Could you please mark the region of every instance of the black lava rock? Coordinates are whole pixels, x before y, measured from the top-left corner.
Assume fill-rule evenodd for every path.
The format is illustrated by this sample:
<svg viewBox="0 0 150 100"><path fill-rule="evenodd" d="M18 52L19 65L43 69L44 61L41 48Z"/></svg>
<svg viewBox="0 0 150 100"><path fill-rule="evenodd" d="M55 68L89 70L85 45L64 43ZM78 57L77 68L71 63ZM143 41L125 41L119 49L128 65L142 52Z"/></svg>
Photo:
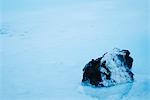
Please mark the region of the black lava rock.
<svg viewBox="0 0 150 100"><path fill-rule="evenodd" d="M130 82L133 82L134 78L133 75L134 75L131 70L132 69L133 59L134 58L130 57L130 52L127 50L120 50L116 48L109 52L105 53L103 56L97 59L93 59L88 63L85 66L83 70L83 76L82 83L85 84L89 84L100 87L111 86L118 84Z"/></svg>

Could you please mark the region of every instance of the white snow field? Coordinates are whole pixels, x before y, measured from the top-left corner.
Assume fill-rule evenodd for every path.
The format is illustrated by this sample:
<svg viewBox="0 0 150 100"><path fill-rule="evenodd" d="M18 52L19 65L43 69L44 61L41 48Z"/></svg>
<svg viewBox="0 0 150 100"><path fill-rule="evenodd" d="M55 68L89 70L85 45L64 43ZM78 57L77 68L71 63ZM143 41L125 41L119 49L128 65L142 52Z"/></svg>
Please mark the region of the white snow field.
<svg viewBox="0 0 150 100"><path fill-rule="evenodd" d="M69 0L5 0L1 0L0 27L0 100L148 100L150 96L150 44L149 15L150 12L148 0ZM95 88L81 85L82 75L82 70L86 64L93 58L97 58L101 56L106 52L116 47L122 49L129 49L133 58L134 58L133 71L135 75L135 82L111 87L109 88Z"/></svg>

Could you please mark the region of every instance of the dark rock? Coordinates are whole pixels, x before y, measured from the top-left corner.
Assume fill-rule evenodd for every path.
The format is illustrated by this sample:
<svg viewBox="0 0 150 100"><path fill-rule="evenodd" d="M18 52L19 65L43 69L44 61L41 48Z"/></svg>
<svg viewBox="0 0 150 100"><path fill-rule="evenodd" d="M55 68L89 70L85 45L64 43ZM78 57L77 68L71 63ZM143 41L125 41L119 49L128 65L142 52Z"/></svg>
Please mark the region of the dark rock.
<svg viewBox="0 0 150 100"><path fill-rule="evenodd" d="M134 75L131 71L133 60L133 58L129 56L130 54L131 53L127 50L120 50L116 48L109 52L105 53L103 56L95 60L93 59L87 64L85 66L83 70L83 76L82 83L88 84L87 83L92 85L101 87L106 86L110 86L123 83L132 82L134 79L133 75Z"/></svg>

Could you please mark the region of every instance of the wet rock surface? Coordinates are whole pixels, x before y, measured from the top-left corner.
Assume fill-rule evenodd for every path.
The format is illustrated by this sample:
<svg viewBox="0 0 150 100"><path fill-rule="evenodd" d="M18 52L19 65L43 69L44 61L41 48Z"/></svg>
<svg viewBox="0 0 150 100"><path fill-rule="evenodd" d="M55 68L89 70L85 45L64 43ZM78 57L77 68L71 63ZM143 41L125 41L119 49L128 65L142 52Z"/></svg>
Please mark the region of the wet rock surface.
<svg viewBox="0 0 150 100"><path fill-rule="evenodd" d="M96 59L92 59L89 63L87 63L83 69L83 76L82 83L88 85L92 85L98 87L107 87L115 85L129 82L133 82L134 80L134 73L133 75L131 68L132 70L133 59L134 58L130 57L130 53L129 50L121 50L117 48L116 48L111 51L106 53L101 57Z"/></svg>

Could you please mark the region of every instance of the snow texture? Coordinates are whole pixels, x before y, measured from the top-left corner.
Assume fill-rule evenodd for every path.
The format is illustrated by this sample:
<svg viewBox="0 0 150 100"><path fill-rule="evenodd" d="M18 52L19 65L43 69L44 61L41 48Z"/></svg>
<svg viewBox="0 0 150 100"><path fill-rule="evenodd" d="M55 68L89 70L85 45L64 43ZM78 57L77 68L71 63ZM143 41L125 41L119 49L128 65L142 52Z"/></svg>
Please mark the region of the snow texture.
<svg viewBox="0 0 150 100"><path fill-rule="evenodd" d="M150 63L150 52L149 15L149 4L148 0L1 0L0 3L0 100L106 100L120 99L129 100L145 100L150 97L150 71L149 67ZM82 70L83 66L92 58L97 58L107 51L115 47L125 49L129 49L132 54L131 55L134 59L133 68L133 72L135 75L135 82L130 84L120 85L113 87L100 89L81 86Z"/></svg>
<svg viewBox="0 0 150 100"><path fill-rule="evenodd" d="M114 49L109 54L109 52L104 55L101 61L102 61L102 64L105 60L106 61L106 65L108 69L109 69L111 73L111 77L109 81L105 78L102 80L105 80L103 84L105 85L103 86L110 86L112 85L124 83L131 82L133 81L133 79L130 73L132 73L131 70L132 69L129 69L125 61L118 58L118 56L122 55L123 56L127 55L122 51L116 48ZM104 71L100 69L101 71L102 72L107 73L107 72L105 69Z"/></svg>

